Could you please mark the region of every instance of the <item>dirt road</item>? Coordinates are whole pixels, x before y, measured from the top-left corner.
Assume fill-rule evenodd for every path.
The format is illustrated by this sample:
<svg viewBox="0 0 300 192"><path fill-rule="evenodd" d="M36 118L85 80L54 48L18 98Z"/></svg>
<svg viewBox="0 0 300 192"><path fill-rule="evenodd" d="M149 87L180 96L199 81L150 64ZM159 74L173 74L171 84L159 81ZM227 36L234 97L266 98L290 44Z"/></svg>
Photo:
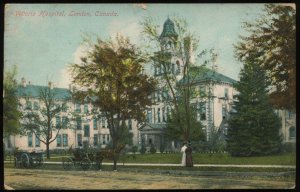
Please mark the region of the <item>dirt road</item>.
<svg viewBox="0 0 300 192"><path fill-rule="evenodd" d="M110 171L70 171L50 170L28 169L24 169L4 168L4 183L9 186L15 189L256 189L267 188L282 189L293 188L295 184L294 178L286 178L282 177L274 178L257 178L253 177L247 178L235 177L237 178L229 177L206 176L166 175L166 174L122 172L120 171L116 172Z"/></svg>

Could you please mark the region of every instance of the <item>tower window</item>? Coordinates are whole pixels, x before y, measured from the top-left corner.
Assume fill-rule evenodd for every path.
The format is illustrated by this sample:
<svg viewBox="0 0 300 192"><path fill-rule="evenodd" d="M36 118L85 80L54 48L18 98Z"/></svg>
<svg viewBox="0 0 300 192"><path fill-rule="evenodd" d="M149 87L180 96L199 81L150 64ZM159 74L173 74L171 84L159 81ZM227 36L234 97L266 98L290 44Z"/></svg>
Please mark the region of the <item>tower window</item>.
<svg viewBox="0 0 300 192"><path fill-rule="evenodd" d="M176 63L177 67L176 73L179 74L180 72L180 63L177 59Z"/></svg>

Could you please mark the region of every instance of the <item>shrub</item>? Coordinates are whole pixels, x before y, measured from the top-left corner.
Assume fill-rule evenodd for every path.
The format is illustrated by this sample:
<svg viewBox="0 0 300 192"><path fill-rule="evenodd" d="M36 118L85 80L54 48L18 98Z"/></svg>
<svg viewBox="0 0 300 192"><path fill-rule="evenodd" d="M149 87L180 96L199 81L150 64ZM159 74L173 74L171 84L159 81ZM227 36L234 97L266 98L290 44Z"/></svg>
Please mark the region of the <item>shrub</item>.
<svg viewBox="0 0 300 192"><path fill-rule="evenodd" d="M153 154L156 153L156 149L154 145L151 145L150 152L151 153Z"/></svg>
<svg viewBox="0 0 300 192"><path fill-rule="evenodd" d="M138 150L138 147L136 146L132 146L131 151L134 155Z"/></svg>
<svg viewBox="0 0 300 192"><path fill-rule="evenodd" d="M142 154L145 154L146 150L145 146L142 146L140 150L141 155Z"/></svg>
<svg viewBox="0 0 300 192"><path fill-rule="evenodd" d="M160 153L163 153L165 149L165 147L162 143L162 145L160 145Z"/></svg>

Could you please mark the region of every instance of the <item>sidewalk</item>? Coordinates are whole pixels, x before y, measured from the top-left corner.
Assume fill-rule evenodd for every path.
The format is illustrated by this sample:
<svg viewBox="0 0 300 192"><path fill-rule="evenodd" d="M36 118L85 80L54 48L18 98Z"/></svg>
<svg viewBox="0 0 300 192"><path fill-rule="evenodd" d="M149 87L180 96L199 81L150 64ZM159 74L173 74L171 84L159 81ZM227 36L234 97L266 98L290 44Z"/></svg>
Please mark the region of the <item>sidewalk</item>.
<svg viewBox="0 0 300 192"><path fill-rule="evenodd" d="M296 166L292 165L242 165L218 164L194 164L194 167L231 167L250 168L292 168L296 169ZM124 165L123 164L122 162L118 162L117 165L118 166L161 166L179 167L182 165L180 164L163 164L139 163L126 163L125 161ZM43 163L48 164L62 164L62 162L50 162L46 161ZM104 165L113 165L113 163L109 163L105 162L101 164ZM11 161L4 161L5 163L9 163Z"/></svg>

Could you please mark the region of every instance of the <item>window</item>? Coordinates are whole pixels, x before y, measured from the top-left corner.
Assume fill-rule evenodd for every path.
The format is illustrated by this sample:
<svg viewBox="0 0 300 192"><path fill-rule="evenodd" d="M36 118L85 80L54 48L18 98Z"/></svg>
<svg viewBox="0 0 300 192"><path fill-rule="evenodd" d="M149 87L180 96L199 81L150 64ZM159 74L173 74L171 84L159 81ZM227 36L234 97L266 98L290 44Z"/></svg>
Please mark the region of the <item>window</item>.
<svg viewBox="0 0 300 192"><path fill-rule="evenodd" d="M34 104L33 108L34 110L38 110L39 108L39 103L35 101Z"/></svg>
<svg viewBox="0 0 300 192"><path fill-rule="evenodd" d="M32 102L30 101L26 101L26 109L32 109Z"/></svg>
<svg viewBox="0 0 300 192"><path fill-rule="evenodd" d="M33 147L33 140L32 135L33 137L32 132L29 132L28 135L28 147Z"/></svg>
<svg viewBox="0 0 300 192"><path fill-rule="evenodd" d="M81 105L78 103L76 103L75 107L75 111L79 113L81 112Z"/></svg>
<svg viewBox="0 0 300 192"><path fill-rule="evenodd" d="M68 146L68 135L67 134L63 134L63 146Z"/></svg>
<svg viewBox="0 0 300 192"><path fill-rule="evenodd" d="M57 140L57 147L61 147L62 146L61 139L61 135L59 135L61 134L57 135L56 142Z"/></svg>
<svg viewBox="0 0 300 192"><path fill-rule="evenodd" d="M97 146L98 144L98 134L94 134L94 143L93 141L94 146Z"/></svg>
<svg viewBox="0 0 300 192"><path fill-rule="evenodd" d="M8 146L6 147L11 148L12 147L11 138L9 136L7 139L7 144Z"/></svg>
<svg viewBox="0 0 300 192"><path fill-rule="evenodd" d="M180 72L180 62L178 60L176 61L177 69L176 73L179 74Z"/></svg>
<svg viewBox="0 0 300 192"><path fill-rule="evenodd" d="M163 122L166 122L165 113L165 108L162 108L162 114Z"/></svg>
<svg viewBox="0 0 300 192"><path fill-rule="evenodd" d="M296 130L294 126L293 126L289 128L289 137L291 138L295 138L296 136Z"/></svg>
<svg viewBox="0 0 300 192"><path fill-rule="evenodd" d="M109 138L110 135L108 133L107 138L107 142L111 141L110 140L110 136Z"/></svg>
<svg viewBox="0 0 300 192"><path fill-rule="evenodd" d="M206 120L206 103L202 102L200 104L200 119L203 120L201 121Z"/></svg>
<svg viewBox="0 0 300 192"><path fill-rule="evenodd" d="M63 112L66 112L67 110L67 104L65 103L63 103L61 107Z"/></svg>
<svg viewBox="0 0 300 192"><path fill-rule="evenodd" d="M84 112L86 115L89 111L88 110L88 105L86 104L84 104Z"/></svg>
<svg viewBox="0 0 300 192"><path fill-rule="evenodd" d="M35 141L35 147L40 147L40 135L38 134L36 134Z"/></svg>
<svg viewBox="0 0 300 192"><path fill-rule="evenodd" d="M132 130L132 120L130 118L128 121L128 126L129 130Z"/></svg>
<svg viewBox="0 0 300 192"><path fill-rule="evenodd" d="M107 127L106 126L105 118L103 116L101 119L102 123L101 121L102 127L103 128Z"/></svg>
<svg viewBox="0 0 300 192"><path fill-rule="evenodd" d="M90 126L88 125L84 125L84 137L90 137Z"/></svg>
<svg viewBox="0 0 300 192"><path fill-rule="evenodd" d="M93 126L94 130L97 130L97 119L95 117L93 120Z"/></svg>
<svg viewBox="0 0 300 192"><path fill-rule="evenodd" d="M200 96L203 97L206 95L205 91L205 87L204 86L200 86Z"/></svg>
<svg viewBox="0 0 300 192"><path fill-rule="evenodd" d="M159 124L161 120L160 115L160 108L158 108L157 116L158 122Z"/></svg>
<svg viewBox="0 0 300 192"><path fill-rule="evenodd" d="M293 118L295 114L293 112L289 111L287 111L286 114L286 118L288 119L292 119Z"/></svg>
<svg viewBox="0 0 300 192"><path fill-rule="evenodd" d="M153 110L153 116L154 118L153 123L156 123L156 112L154 107Z"/></svg>
<svg viewBox="0 0 300 192"><path fill-rule="evenodd" d="M56 127L58 130L61 126L61 118L57 116L56 119Z"/></svg>
<svg viewBox="0 0 300 192"><path fill-rule="evenodd" d="M162 93L162 100L168 100L168 92L165 90L163 90Z"/></svg>
<svg viewBox="0 0 300 192"><path fill-rule="evenodd" d="M175 74L175 64L172 64L171 71L172 69L172 74Z"/></svg>
<svg viewBox="0 0 300 192"><path fill-rule="evenodd" d="M226 109L226 104L222 104L222 118L225 119L227 110Z"/></svg>
<svg viewBox="0 0 300 192"><path fill-rule="evenodd" d="M225 88L224 93L224 97L227 98L228 98L228 88Z"/></svg>
<svg viewBox="0 0 300 192"><path fill-rule="evenodd" d="M150 123L152 122L152 112L150 108L148 111L147 109L147 122Z"/></svg>
<svg viewBox="0 0 300 192"><path fill-rule="evenodd" d="M77 145L81 147L83 145L82 142L82 136L83 135L79 134L77 136Z"/></svg>
<svg viewBox="0 0 300 192"><path fill-rule="evenodd" d="M160 91L157 91L157 101L160 101Z"/></svg>
<svg viewBox="0 0 300 192"><path fill-rule="evenodd" d="M105 135L103 133L102 138L102 143L105 144L106 144Z"/></svg>
<svg viewBox="0 0 300 192"><path fill-rule="evenodd" d="M68 117L64 116L63 118L62 116L62 125L65 129L67 127L68 123Z"/></svg>
<svg viewBox="0 0 300 192"><path fill-rule="evenodd" d="M81 125L82 121L81 123L81 117L77 117L76 120L77 129L81 130L82 129Z"/></svg>

